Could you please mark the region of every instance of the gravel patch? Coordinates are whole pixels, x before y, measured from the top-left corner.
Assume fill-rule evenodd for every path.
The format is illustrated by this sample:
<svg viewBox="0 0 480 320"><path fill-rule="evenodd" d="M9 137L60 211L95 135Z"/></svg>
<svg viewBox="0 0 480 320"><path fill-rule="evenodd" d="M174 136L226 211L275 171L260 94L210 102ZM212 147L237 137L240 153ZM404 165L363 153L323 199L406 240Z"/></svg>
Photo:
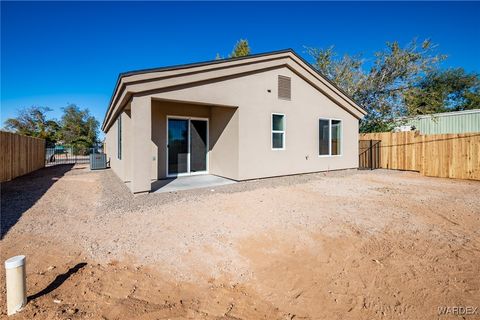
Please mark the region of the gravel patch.
<svg viewBox="0 0 480 320"><path fill-rule="evenodd" d="M420 209L431 213L451 207L452 203L444 198L445 193L455 192L455 206L461 205L463 210L472 214L480 211L479 203L465 193L478 186L478 182L425 178L411 172L349 170L254 180L216 187L176 192L134 196L111 170L91 171L86 167L78 166L74 168L59 166L45 169L6 184L2 187L2 229L12 237L21 232L42 235L48 234L55 240L80 246L92 260L107 261L130 256L145 264L162 263L163 270L178 279L191 280L203 273L209 276L229 274L242 281L252 276L247 261L238 251L238 243L250 237L274 232L283 234L302 246L312 246L311 234L320 231L325 234L340 236L358 227L371 235L386 228L418 231L428 231L428 226L415 212ZM428 192L418 193L419 188L428 188Z"/></svg>

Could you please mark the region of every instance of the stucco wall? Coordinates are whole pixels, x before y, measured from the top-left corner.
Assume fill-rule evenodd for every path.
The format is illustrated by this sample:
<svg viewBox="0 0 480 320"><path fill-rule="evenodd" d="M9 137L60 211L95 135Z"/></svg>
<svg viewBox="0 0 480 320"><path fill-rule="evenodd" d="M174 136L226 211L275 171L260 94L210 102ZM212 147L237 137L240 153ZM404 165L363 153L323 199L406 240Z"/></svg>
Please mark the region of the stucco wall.
<svg viewBox="0 0 480 320"><path fill-rule="evenodd" d="M245 179L301 173L358 167L358 120L342 109L326 97L300 79L288 69L250 76L251 83L260 83L271 86L272 92L266 95L266 90L251 90L249 97L252 101L240 107L241 114L240 129L240 178ZM343 148L342 156L319 157L319 118L333 118L342 120ZM282 113L286 116L285 150L271 150L271 113ZM291 77L292 97L290 101L278 99L276 82L278 74Z"/></svg>
<svg viewBox="0 0 480 320"><path fill-rule="evenodd" d="M132 124L131 115L131 110L129 109L122 112L122 128L123 126L122 135L123 148L122 153L122 162L124 175L123 176L124 181L128 182L132 182L132 151L131 153L132 147L132 141L131 128ZM128 105L127 108L131 108Z"/></svg>
<svg viewBox="0 0 480 320"><path fill-rule="evenodd" d="M117 137L118 129L118 122L116 121L105 135L106 150L107 158L110 162L110 166L120 179L125 182L131 182L131 170L132 172L131 163L131 135L129 134L131 131L131 121L130 110L124 110L121 115L122 119L122 158L118 160L118 135Z"/></svg>
<svg viewBox="0 0 480 320"><path fill-rule="evenodd" d="M153 98L186 101L197 103L237 106L238 110L235 116L238 121L238 176L234 178L234 172L227 168L223 170L221 175L240 180L291 174L350 168L358 168L358 119L354 117L299 77L288 68L280 68L231 79L221 79L197 86L187 87L178 90L153 94ZM319 139L318 135L319 125L319 118L334 118L342 120L343 149L342 156L324 157L318 157ZM286 150L271 150L271 116L272 112L286 114ZM278 99L277 92L277 83L278 75L290 76L292 80L292 99L289 101Z"/></svg>
<svg viewBox="0 0 480 320"><path fill-rule="evenodd" d="M216 107L211 107L210 135L209 139L210 145L210 173L220 176L226 177L237 180L240 180L239 171L239 111L237 108L223 107Z"/></svg>
<svg viewBox="0 0 480 320"><path fill-rule="evenodd" d="M123 180L123 170L121 170L121 161L117 159L117 126L118 122L116 121L105 134L105 144L107 157L107 161L110 161L110 166L115 173Z"/></svg>

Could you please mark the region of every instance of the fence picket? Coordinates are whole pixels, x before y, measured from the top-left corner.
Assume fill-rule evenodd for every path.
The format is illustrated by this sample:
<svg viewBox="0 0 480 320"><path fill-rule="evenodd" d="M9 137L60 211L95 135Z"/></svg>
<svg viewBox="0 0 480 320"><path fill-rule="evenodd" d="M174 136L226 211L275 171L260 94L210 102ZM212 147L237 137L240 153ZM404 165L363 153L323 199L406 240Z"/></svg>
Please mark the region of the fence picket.
<svg viewBox="0 0 480 320"><path fill-rule="evenodd" d="M45 153L45 140L37 138L20 135L8 132L0 131L0 182L7 181L41 168L45 166L45 161L44 157Z"/></svg>
<svg viewBox="0 0 480 320"><path fill-rule="evenodd" d="M381 168L402 170L417 171L426 176L443 177L465 179L480 180L480 133L458 134L450 134L422 135L417 132L400 132L398 133L388 132L386 133L369 133L360 135L360 141L365 140L381 140L380 152L381 156L380 163Z"/></svg>

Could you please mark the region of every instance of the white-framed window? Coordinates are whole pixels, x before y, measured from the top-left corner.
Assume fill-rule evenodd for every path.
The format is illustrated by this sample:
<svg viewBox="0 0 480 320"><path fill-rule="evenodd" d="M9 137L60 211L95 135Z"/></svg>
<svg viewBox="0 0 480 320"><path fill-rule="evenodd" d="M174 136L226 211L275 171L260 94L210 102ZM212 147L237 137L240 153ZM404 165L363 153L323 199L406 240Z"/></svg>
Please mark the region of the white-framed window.
<svg viewBox="0 0 480 320"><path fill-rule="evenodd" d="M122 158L122 125L121 116L120 114L117 120L117 157L120 161Z"/></svg>
<svg viewBox="0 0 480 320"><path fill-rule="evenodd" d="M320 118L319 121L319 156L340 156L342 153L342 121L338 119Z"/></svg>
<svg viewBox="0 0 480 320"><path fill-rule="evenodd" d="M276 113L272 113L271 124L271 144L272 150L284 150L285 148L285 133L286 125L285 116L284 114Z"/></svg>

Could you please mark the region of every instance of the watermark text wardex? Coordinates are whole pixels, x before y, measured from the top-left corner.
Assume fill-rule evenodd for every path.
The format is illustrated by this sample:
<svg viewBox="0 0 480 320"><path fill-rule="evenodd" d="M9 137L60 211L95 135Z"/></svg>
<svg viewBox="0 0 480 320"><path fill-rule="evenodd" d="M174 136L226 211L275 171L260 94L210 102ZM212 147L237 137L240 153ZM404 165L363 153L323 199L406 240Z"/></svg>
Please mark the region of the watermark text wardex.
<svg viewBox="0 0 480 320"><path fill-rule="evenodd" d="M438 309L438 315L453 315L464 316L475 315L480 314L478 307L470 306L439 306Z"/></svg>

